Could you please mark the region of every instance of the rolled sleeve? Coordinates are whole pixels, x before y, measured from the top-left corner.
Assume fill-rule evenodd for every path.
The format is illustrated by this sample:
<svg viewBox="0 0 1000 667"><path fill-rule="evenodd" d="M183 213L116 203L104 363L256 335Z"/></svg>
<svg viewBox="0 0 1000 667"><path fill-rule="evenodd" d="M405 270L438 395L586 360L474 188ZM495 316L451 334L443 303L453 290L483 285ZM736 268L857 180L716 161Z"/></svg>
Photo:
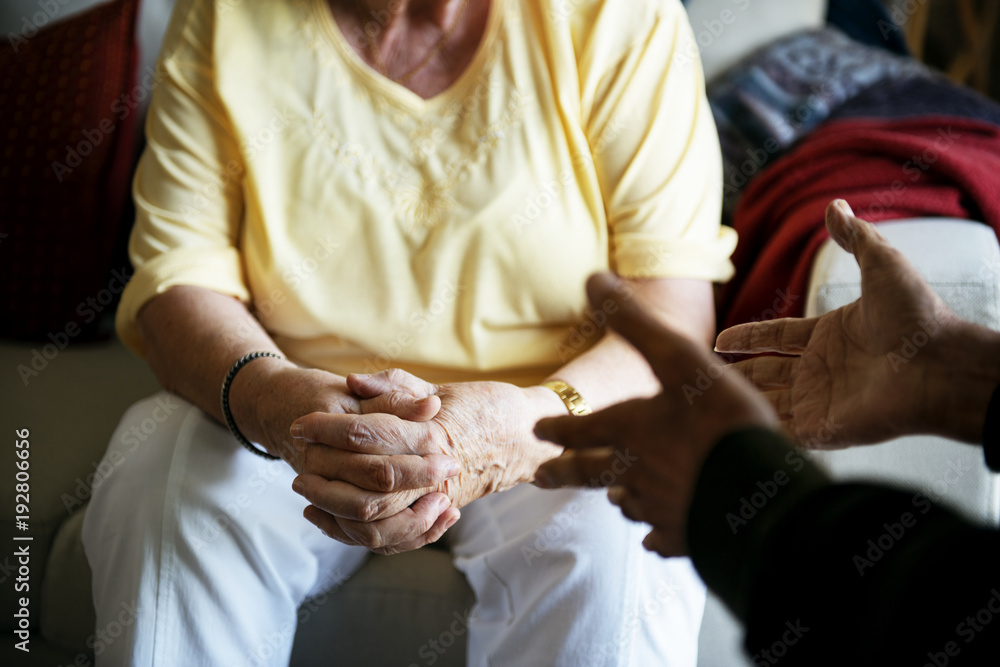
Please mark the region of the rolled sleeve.
<svg viewBox="0 0 1000 667"><path fill-rule="evenodd" d="M209 0L179 0L165 38L146 129L147 146L139 164L133 186L137 215L129 245L129 255L136 272L123 294L116 318L117 334L132 351L143 356L143 346L137 323L138 312L149 300L175 286L184 285L204 287L248 302L249 298L239 246L243 209L242 180L245 169L234 131L216 91L213 70L214 3Z"/></svg>
<svg viewBox="0 0 1000 667"><path fill-rule="evenodd" d="M700 279L723 282L732 276L733 268L729 258L736 246L736 231L721 225L722 169L718 137L705 92L704 80L696 44L685 13L677 1L648 3L655 13L640 37L629 46L615 66L605 72L588 98L586 126L606 207L611 244L610 257L611 267L623 277Z"/></svg>
<svg viewBox="0 0 1000 667"><path fill-rule="evenodd" d="M243 280L240 254L236 248L187 248L161 254L147 262L134 274L125 291L116 316L116 326L119 337L127 347L140 356L144 356L144 348L137 324L138 311L151 299L175 286L192 285L206 288L248 302L250 296Z"/></svg>
<svg viewBox="0 0 1000 667"><path fill-rule="evenodd" d="M696 279L714 282L724 282L732 276L733 268L729 258L735 248L737 240L736 233L728 227L721 227L714 238L665 240L653 234L624 234L614 240L614 266L617 273L626 278L677 278Z"/></svg>

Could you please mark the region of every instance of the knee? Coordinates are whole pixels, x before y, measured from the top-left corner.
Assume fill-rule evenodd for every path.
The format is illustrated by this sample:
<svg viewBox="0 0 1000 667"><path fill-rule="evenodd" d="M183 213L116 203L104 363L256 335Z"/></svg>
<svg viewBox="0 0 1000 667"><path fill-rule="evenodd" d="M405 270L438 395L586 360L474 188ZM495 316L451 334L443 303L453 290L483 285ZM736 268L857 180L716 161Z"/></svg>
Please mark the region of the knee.
<svg viewBox="0 0 1000 667"><path fill-rule="evenodd" d="M157 484L157 480L168 474L180 427L188 413L196 408L171 393L161 392L131 406L126 412L111 438L104 457L97 465L91 491L91 505L107 506L107 501L125 511L134 511L140 498L147 497Z"/></svg>
<svg viewBox="0 0 1000 667"><path fill-rule="evenodd" d="M181 425L188 414L197 409L192 404L168 392L161 392L135 404L127 410L113 436L108 451L115 451L137 463L146 460L151 456L170 448L170 444L176 442Z"/></svg>
<svg viewBox="0 0 1000 667"><path fill-rule="evenodd" d="M162 392L137 403L126 412L109 445L109 453L115 451L123 456L152 449L163 449L152 445L159 445L166 441L176 440L177 432L184 416L195 408L188 402L170 393Z"/></svg>
<svg viewBox="0 0 1000 667"><path fill-rule="evenodd" d="M640 525L629 521L623 517L618 509L609 503L603 491L587 490L565 490L566 496L545 521L521 539L521 553L527 565L544 562L549 567L562 562L561 568L572 568L624 561L628 553L634 551L642 538Z"/></svg>

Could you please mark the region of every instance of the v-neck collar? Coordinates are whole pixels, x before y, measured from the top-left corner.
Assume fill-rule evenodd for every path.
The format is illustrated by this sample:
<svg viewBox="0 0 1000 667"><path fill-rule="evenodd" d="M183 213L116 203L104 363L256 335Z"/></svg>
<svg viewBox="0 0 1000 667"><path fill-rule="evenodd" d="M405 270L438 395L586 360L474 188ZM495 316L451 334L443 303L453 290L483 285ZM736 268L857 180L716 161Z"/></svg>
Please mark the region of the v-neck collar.
<svg viewBox="0 0 1000 667"><path fill-rule="evenodd" d="M470 81L477 79L487 59L500 26L505 0L491 0L486 26L483 36L471 61L456 81L439 93L426 99L402 85L379 73L360 57L348 42L334 16L328 0L311 0L316 19L334 47L358 78L388 98L418 113L425 112L448 102L462 91Z"/></svg>

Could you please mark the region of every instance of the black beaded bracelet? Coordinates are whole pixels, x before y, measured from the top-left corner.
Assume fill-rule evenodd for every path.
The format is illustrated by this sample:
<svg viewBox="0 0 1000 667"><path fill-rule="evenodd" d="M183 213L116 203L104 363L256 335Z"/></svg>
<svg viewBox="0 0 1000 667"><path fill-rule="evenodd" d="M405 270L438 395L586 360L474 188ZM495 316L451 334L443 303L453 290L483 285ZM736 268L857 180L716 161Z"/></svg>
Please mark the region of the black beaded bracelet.
<svg viewBox="0 0 1000 667"><path fill-rule="evenodd" d="M992 395L988 408L983 430L983 437L982 441L984 452L985 461L989 469L994 472L1000 472L1000 386L998 386Z"/></svg>
<svg viewBox="0 0 1000 667"><path fill-rule="evenodd" d="M255 454L269 460L280 460L280 459L253 445L239 430L232 415L229 404L229 395L232 383L237 373L248 363L259 358L271 357L279 359L284 359L281 355L264 351L259 351L245 355L236 362L229 371L223 383L221 393L222 411L228 428L234 437L246 448Z"/></svg>

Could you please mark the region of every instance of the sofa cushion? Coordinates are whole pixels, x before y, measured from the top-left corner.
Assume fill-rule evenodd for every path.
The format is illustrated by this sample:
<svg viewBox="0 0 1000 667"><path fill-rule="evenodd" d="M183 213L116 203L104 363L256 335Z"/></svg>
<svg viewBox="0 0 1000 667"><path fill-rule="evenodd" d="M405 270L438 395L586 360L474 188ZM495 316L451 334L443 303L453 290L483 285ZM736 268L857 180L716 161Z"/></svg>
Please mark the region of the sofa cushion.
<svg viewBox="0 0 1000 667"><path fill-rule="evenodd" d="M131 88L137 58L134 37L137 0L117 0L38 30L32 24L24 35L9 37L0 49L0 129L4 144L0 154L0 265L0 336L28 339L67 338L73 342L93 337L102 319L98 314L108 310L121 286L110 265L129 191L135 111Z"/></svg>
<svg viewBox="0 0 1000 667"><path fill-rule="evenodd" d="M306 601L299 610L297 631L290 664L300 667L328 667L334 646L341 655L363 657L366 667L395 667L401 665L434 665L438 667L460 667L465 665L468 634L468 619L475 603L475 597L464 576L453 566L451 554L446 550L432 546L393 556L374 556L336 591Z"/></svg>
<svg viewBox="0 0 1000 667"><path fill-rule="evenodd" d="M125 409L137 400L159 390L158 383L146 364L132 355L118 341L70 347L50 359L43 355L38 344L0 342L0 367L9 370L0 375L0 394L3 398L0 422L6 432L29 429L31 482L29 534L33 537L30 583L31 622L37 625L47 567L57 562L46 555L61 526L89 500L94 481L105 473L100 464L112 433ZM9 544L16 531L11 513L0 518L0 538ZM0 587L0 606L12 609L18 595L11 584ZM5 484L0 489L0 503L6 508L14 508L14 484ZM0 628L10 631L16 619L9 615L0 620ZM0 578L13 561L11 555L6 562L0 555Z"/></svg>
<svg viewBox="0 0 1000 667"><path fill-rule="evenodd" d="M701 53L706 79L712 78L756 50L781 37L803 30L820 27L825 24L828 0L770 0L763 2L748 0L688 0L687 10Z"/></svg>
<svg viewBox="0 0 1000 667"><path fill-rule="evenodd" d="M86 508L76 512L62 524L49 551L45 577L41 589L41 610L40 623L41 635L51 646L62 648L73 655L82 655L89 661L94 653L88 646L99 647L95 640L95 625L96 615L93 604L91 571L83 550L81 531ZM89 664L81 660L75 664ZM128 614L121 617L127 622Z"/></svg>

